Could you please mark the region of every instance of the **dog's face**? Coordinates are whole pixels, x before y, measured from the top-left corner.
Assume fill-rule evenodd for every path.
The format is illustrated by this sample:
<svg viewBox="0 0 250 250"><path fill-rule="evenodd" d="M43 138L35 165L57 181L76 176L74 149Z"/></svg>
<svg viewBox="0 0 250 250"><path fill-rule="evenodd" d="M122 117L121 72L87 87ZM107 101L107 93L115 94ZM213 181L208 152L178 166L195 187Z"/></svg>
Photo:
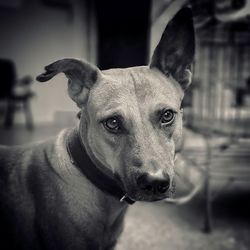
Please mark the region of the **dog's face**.
<svg viewBox="0 0 250 250"><path fill-rule="evenodd" d="M69 94L82 110L79 130L86 148L96 160L113 172L114 176L122 181L128 196L134 200L159 200L171 195L173 183L175 150L181 138L182 130L182 117L181 102L184 95L184 91L190 83L191 79L190 67L194 54L194 33L191 13L189 9L185 8L178 13L168 25L154 53L150 66L146 66L121 69L113 69L102 71L89 64L72 59L64 59L56 62L46 67L46 72L39 76L38 80L46 81L60 72L64 72L69 79Z"/></svg>
<svg viewBox="0 0 250 250"><path fill-rule="evenodd" d="M150 200L164 198L168 192L163 192L153 191L147 181L141 184L137 182L140 177L146 175L164 180L167 177L171 183L173 174L175 146L181 138L182 122L181 101L183 97L183 91L177 82L172 77L166 78L159 70L146 67L135 67L124 69L114 69L103 71L95 85L90 91L88 101L83 110L82 115L82 130L87 131L86 138L89 147L96 158L106 166L110 168L114 174L119 176L123 183L129 197L135 200Z"/></svg>

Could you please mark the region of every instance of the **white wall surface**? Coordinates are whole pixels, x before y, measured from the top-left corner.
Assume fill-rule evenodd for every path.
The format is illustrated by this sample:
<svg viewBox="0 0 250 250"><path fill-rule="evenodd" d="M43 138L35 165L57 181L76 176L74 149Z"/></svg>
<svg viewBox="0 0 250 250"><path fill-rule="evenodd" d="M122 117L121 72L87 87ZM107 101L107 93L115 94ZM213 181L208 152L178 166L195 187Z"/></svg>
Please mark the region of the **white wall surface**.
<svg viewBox="0 0 250 250"><path fill-rule="evenodd" d="M64 9L44 6L39 0L33 1L22 1L21 7L15 8L0 8L0 23L1 27L0 42L0 58L10 58L15 62L18 76L30 75L34 78L43 71L44 66L58 59L66 57L84 58L87 60L92 57L89 51L92 43L88 38L89 27L88 26L89 14L85 1L80 1L72 0L72 12L69 12ZM32 112L36 123L51 122L56 111L77 111L78 109L71 99L67 96L67 81L62 73L48 83L37 83L34 79L33 89L37 96L32 101Z"/></svg>

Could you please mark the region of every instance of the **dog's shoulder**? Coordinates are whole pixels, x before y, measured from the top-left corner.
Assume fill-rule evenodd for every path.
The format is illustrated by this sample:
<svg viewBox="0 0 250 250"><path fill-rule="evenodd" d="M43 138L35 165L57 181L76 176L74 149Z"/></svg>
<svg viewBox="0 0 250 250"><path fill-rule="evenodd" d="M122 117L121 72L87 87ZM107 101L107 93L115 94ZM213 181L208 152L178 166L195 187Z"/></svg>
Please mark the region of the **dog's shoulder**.
<svg viewBox="0 0 250 250"><path fill-rule="evenodd" d="M7 183L11 177L12 176L13 176L18 168L17 166L19 166L23 165L23 158L25 158L25 153L28 149L24 146L5 146L1 145L0 148L0 164L1 162L0 169L0 177L1 183L7 184Z"/></svg>
<svg viewBox="0 0 250 250"><path fill-rule="evenodd" d="M27 145L6 146L2 145L0 147L0 178L4 175L9 174L14 171L16 170L20 170L22 171L27 167L35 160L40 160L44 158L45 150L48 147L52 147L54 140L50 139L48 140L43 142L27 144Z"/></svg>

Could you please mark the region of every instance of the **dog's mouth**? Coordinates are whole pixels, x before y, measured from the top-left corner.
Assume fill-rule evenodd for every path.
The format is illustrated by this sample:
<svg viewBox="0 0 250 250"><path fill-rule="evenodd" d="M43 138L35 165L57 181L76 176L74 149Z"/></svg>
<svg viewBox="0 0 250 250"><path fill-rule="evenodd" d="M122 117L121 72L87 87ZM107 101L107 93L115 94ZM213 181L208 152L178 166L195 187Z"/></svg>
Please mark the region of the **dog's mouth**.
<svg viewBox="0 0 250 250"><path fill-rule="evenodd" d="M129 198L131 200L135 202L137 201L152 202L158 201L169 198L172 198L173 196L172 194L162 195L161 196L157 195L153 195L137 194L139 193L135 194L130 194L126 193L125 196Z"/></svg>
<svg viewBox="0 0 250 250"><path fill-rule="evenodd" d="M131 186L127 188L127 191L125 196L129 198L130 200L135 201L153 202L158 201L169 198L173 198L173 195L175 191L175 183L173 180L172 183L168 190L164 193L162 194L158 194L153 192L149 192L140 190L137 186Z"/></svg>

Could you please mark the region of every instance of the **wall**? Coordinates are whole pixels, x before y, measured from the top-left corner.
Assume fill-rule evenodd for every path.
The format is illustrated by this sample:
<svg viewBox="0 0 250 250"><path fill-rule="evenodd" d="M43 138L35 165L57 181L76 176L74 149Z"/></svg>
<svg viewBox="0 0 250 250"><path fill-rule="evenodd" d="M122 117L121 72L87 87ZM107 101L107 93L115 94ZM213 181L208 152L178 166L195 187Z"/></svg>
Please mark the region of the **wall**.
<svg viewBox="0 0 250 250"><path fill-rule="evenodd" d="M0 58L10 58L15 62L17 70L18 78L28 74L34 78L43 71L44 66L60 58L68 57L85 58L86 60L95 61L95 57L89 53L95 49L89 47L95 42L88 39L89 33L94 31L89 26L90 21L88 9L88 4L84 1L80 1L72 0L72 11L68 11L64 9L46 6L39 0L33 1L22 1L18 8L0 8L0 22L1 28L0 51ZM66 78L61 74L48 83L41 84L35 81L33 88L37 96L32 100L32 110L34 117L36 123L48 122L52 121L56 111L77 111L78 109L74 103L68 98L66 89L67 89ZM92 40L96 37L91 34Z"/></svg>

